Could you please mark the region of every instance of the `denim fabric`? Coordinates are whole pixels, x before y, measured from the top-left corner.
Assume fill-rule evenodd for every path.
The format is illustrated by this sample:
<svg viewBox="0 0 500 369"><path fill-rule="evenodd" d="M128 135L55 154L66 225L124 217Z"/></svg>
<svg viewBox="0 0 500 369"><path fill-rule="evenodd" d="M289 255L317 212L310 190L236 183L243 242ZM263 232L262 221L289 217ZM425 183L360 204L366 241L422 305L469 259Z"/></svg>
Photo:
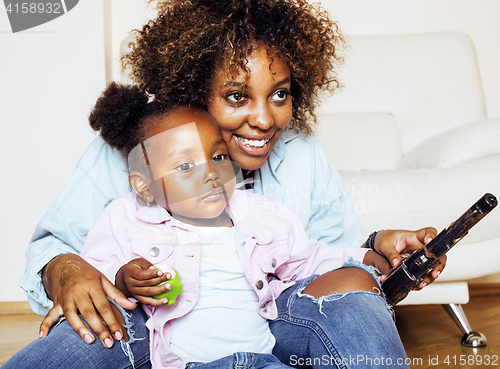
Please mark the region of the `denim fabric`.
<svg viewBox="0 0 500 369"><path fill-rule="evenodd" d="M391 309L381 297L375 293L364 291L339 293L317 299L302 293L308 284L318 276L310 276L283 292L277 300L279 314L277 319L270 323L270 327L277 340L273 352L282 362L296 368L383 368L387 367L408 368L404 348L397 332Z"/></svg>
<svg viewBox="0 0 500 369"><path fill-rule="evenodd" d="M46 337L36 340L21 350L2 366L2 369L49 369L90 369L94 368L113 369L146 369L151 368L149 357L149 332L145 325L147 316L139 305L137 308L124 315L129 336L128 343L115 341L111 349L106 349L98 339L93 344L87 344L75 331L66 320L62 320L54 326ZM134 357L134 365L129 359Z"/></svg>
<svg viewBox="0 0 500 369"><path fill-rule="evenodd" d="M289 368L291 367L281 363L274 355L268 354L261 354L246 352L237 352L237 353L217 360L212 362L204 363L190 363L186 365L186 369L278 369Z"/></svg>

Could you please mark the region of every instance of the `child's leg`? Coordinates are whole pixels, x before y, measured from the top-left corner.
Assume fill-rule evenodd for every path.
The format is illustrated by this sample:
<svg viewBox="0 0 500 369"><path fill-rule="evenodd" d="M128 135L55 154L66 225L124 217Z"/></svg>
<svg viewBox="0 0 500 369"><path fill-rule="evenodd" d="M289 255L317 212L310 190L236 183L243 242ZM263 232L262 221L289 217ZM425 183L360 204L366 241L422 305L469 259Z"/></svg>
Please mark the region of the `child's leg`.
<svg viewBox="0 0 500 369"><path fill-rule="evenodd" d="M65 320L54 326L46 337L36 340L21 350L2 366L2 369L18 369L29 368L46 369L51 368L58 369L62 368L69 369L98 368L129 369L129 368L142 369L150 368L149 353L149 332L145 325L147 316L139 305L136 309L129 311L126 319L131 325L127 330L129 338L129 351L126 345L122 345L119 341L115 341L111 349L106 348L98 341L88 345ZM130 351L133 356L134 365L131 364Z"/></svg>
<svg viewBox="0 0 500 369"><path fill-rule="evenodd" d="M285 291L278 299L278 318L269 325L277 341L273 352L282 362L297 368L355 368L388 367L408 368L406 355L394 322L391 309L380 295L377 282L366 271L346 268L322 276L313 284L316 276L309 277ZM348 278L357 275L357 279Z"/></svg>
<svg viewBox="0 0 500 369"><path fill-rule="evenodd" d="M191 363L186 366L186 369L288 369L292 368L282 363L272 354L260 354L248 352L238 352L236 353L225 357L212 362L202 363Z"/></svg>

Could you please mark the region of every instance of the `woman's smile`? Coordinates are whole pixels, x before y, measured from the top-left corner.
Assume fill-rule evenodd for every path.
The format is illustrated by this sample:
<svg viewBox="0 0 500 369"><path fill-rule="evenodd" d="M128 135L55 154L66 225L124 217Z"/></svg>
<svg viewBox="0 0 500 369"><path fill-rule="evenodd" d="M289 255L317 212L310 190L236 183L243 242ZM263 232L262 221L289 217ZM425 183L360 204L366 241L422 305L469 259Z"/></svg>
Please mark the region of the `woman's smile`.
<svg viewBox="0 0 500 369"><path fill-rule="evenodd" d="M272 147L271 140L274 134L265 138L248 138L238 135L233 135L233 139L238 147L241 150L248 155L258 157L263 156L267 157Z"/></svg>

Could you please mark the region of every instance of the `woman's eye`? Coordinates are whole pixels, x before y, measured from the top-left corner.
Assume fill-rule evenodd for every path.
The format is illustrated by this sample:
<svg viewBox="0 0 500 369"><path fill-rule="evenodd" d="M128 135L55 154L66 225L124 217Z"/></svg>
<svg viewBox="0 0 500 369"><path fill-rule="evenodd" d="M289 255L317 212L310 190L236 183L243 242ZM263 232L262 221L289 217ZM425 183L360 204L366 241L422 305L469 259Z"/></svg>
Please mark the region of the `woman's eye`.
<svg viewBox="0 0 500 369"><path fill-rule="evenodd" d="M194 165L189 163L184 163L175 168L176 169L178 169L182 171L186 171L192 168L193 166L194 168Z"/></svg>
<svg viewBox="0 0 500 369"><path fill-rule="evenodd" d="M274 94L271 98L272 100L277 101L284 101L288 98L289 94L289 91L282 89L284 90L279 90L276 92Z"/></svg>
<svg viewBox="0 0 500 369"><path fill-rule="evenodd" d="M237 104L243 101L244 99L244 95L238 92L233 92L226 95L226 100L234 104Z"/></svg>
<svg viewBox="0 0 500 369"><path fill-rule="evenodd" d="M225 158L226 160L227 155L223 154L219 154L219 155L214 156L212 160L217 163L220 162L222 162Z"/></svg>

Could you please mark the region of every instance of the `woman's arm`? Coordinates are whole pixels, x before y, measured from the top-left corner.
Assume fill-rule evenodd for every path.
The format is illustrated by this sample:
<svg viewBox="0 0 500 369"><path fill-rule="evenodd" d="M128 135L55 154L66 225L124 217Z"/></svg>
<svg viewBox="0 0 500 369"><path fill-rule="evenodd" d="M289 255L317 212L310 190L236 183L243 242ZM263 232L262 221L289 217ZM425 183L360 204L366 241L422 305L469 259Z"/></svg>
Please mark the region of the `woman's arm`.
<svg viewBox="0 0 500 369"><path fill-rule="evenodd" d="M49 322L63 314L77 331L84 326L77 314L78 310L84 315L93 329L98 328L93 322L101 323L98 312L102 312L106 323L112 327L116 327L116 320L106 312L109 303L106 296L115 299L119 292L97 270L86 263L78 256L81 250L88 231L99 215L111 200L129 191L128 178L125 165L120 155L105 144L101 138L97 136L82 157L68 183L44 216L36 229L27 251L27 266L20 284L27 294L33 310L41 315L45 315L49 309L53 307L56 298L58 308L53 310ZM66 262L71 259L79 266L81 273L69 276L62 287L58 280L58 276ZM102 332L100 336L102 342L111 335L108 331L100 329L95 332ZM46 277L47 292L42 281L42 273ZM85 289L89 294L85 298L80 288ZM83 282L90 275L92 283ZM121 300L129 309L131 305ZM49 327L43 327L45 335ZM54 272L56 278L51 278Z"/></svg>

